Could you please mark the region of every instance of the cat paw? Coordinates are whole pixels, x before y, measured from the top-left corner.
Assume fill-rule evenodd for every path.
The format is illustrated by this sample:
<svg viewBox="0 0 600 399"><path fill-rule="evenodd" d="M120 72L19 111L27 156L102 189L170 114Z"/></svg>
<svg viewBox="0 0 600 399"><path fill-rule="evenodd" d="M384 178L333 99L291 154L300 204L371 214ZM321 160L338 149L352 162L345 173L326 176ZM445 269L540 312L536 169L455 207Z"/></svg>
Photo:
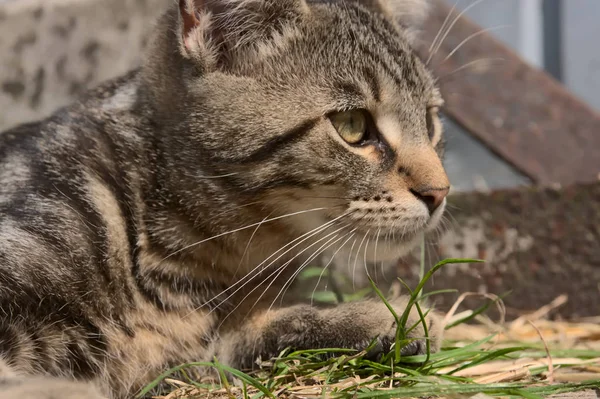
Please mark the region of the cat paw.
<svg viewBox="0 0 600 399"><path fill-rule="evenodd" d="M333 348L355 349L361 351L369 349L367 357L376 360L393 349L397 328L396 320L386 305L380 299L340 304L334 307L320 309L304 305L280 309L270 316L264 315L258 317L252 322L225 336L220 345L219 356L232 366L247 369L253 368L257 363L257 359L267 360L275 357L285 349L298 350L328 349ZM426 314L427 336L417 310L413 307L406 323L408 343L401 349L401 355L406 356L426 354L428 345L431 353L440 350L443 329L440 317L435 313L422 309ZM389 302L398 315L402 315L408 304L407 298L399 298ZM329 352L330 357L337 354Z"/></svg>
<svg viewBox="0 0 600 399"><path fill-rule="evenodd" d="M336 309L330 309L329 320L336 320L341 329L335 334L339 336L340 343L358 350L366 350L371 343L375 343L366 356L370 359L377 360L383 355L390 352L395 344L397 328L396 320L384 302L372 300L345 304ZM423 309L425 316L425 323L427 327L427 337L418 310L413 306L404 328L408 331L406 338L409 342L404 345L401 350L401 356L411 356L427 354L428 344L430 353L439 351L443 336L442 319L437 313ZM398 298L389 303L400 318L408 305L408 298Z"/></svg>

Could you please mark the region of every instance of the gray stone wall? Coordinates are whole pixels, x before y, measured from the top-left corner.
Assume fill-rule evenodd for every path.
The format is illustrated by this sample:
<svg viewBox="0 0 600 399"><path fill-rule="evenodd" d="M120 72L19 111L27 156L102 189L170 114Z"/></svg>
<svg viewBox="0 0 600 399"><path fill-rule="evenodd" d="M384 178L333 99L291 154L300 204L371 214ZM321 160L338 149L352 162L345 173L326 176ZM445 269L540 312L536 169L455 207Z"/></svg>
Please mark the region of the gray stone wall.
<svg viewBox="0 0 600 399"><path fill-rule="evenodd" d="M105 80L120 75L140 63L143 48L147 39L147 33L152 27L156 18L167 4L168 0L4 0L0 10L0 131L20 123L40 118L69 103L83 91Z"/></svg>

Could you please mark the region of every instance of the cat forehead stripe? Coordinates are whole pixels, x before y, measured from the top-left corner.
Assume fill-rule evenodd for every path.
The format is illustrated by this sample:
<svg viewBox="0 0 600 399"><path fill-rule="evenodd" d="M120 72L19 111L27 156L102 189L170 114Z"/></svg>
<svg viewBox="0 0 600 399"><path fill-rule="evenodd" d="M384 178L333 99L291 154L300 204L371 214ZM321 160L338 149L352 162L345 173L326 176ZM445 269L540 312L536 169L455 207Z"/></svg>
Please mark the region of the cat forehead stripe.
<svg viewBox="0 0 600 399"><path fill-rule="evenodd" d="M318 123L320 119L312 119L304 122L278 136L271 139L264 144L250 155L242 158L240 161L243 163L251 163L265 161L277 154L279 151L296 143L300 140Z"/></svg>

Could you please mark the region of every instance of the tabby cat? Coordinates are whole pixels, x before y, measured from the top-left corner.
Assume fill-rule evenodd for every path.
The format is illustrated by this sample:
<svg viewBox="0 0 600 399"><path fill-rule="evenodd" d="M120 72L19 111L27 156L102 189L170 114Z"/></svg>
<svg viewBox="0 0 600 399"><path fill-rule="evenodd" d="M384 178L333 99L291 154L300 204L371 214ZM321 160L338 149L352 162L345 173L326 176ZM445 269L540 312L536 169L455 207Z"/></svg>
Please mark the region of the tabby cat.
<svg viewBox="0 0 600 399"><path fill-rule="evenodd" d="M369 357L389 350L396 330L394 319L383 303L374 300L323 307L282 302L297 273L323 251L355 264L398 258L413 247L421 234L438 226L450 185L442 165L442 129L437 113L443 102L430 74L411 49L415 26L424 19L426 5L416 0L361 1L343 0L182 0L172 5L156 26L143 67L92 91L81 100L40 122L20 126L0 134L0 398L129 398L166 368L186 362L217 359L233 367L247 369L287 348L341 347L363 349L376 337L378 344ZM441 322L433 312L427 318L432 349L440 348ZM418 339L402 350L408 355L425 351L424 329L420 327L410 333ZM406 298L391 302L402 312Z"/></svg>

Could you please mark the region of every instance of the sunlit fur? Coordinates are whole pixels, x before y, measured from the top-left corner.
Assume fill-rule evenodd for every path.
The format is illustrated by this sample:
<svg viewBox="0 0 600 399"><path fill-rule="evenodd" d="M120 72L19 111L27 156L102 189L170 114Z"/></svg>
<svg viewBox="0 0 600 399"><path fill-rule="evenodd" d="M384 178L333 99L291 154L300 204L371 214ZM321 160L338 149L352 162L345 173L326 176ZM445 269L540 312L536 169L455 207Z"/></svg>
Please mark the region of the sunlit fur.
<svg viewBox="0 0 600 399"><path fill-rule="evenodd" d="M99 389L106 398L126 399L170 365L218 358L234 367L253 367L255 358L277 355L282 348L348 347L362 349L379 336L378 352L388 350L395 334L394 319L383 303L371 300L322 310L303 305L280 306L300 270L325 251L362 267L367 261L393 259L411 249L420 233L437 227L445 202L432 213L418 192L445 192L449 184L440 159L439 133L428 135L427 110L443 102L430 74L411 50L415 22L424 18L422 1L188 0L173 5L157 24L143 68L91 91L84 99L41 122L20 126L0 136L0 396L24 397L30 376L46 376L91 383L88 388L59 382L41 383L33 396L46 399L59 392L83 392L77 397L95 398L88 390ZM368 110L376 132L373 140L353 147L341 138L327 116L333 112L355 109ZM432 349L439 349L442 327L435 313L428 314ZM401 297L392 303L401 312L407 301ZM411 332L413 338L424 338L421 326ZM422 339L409 350L423 353Z"/></svg>

